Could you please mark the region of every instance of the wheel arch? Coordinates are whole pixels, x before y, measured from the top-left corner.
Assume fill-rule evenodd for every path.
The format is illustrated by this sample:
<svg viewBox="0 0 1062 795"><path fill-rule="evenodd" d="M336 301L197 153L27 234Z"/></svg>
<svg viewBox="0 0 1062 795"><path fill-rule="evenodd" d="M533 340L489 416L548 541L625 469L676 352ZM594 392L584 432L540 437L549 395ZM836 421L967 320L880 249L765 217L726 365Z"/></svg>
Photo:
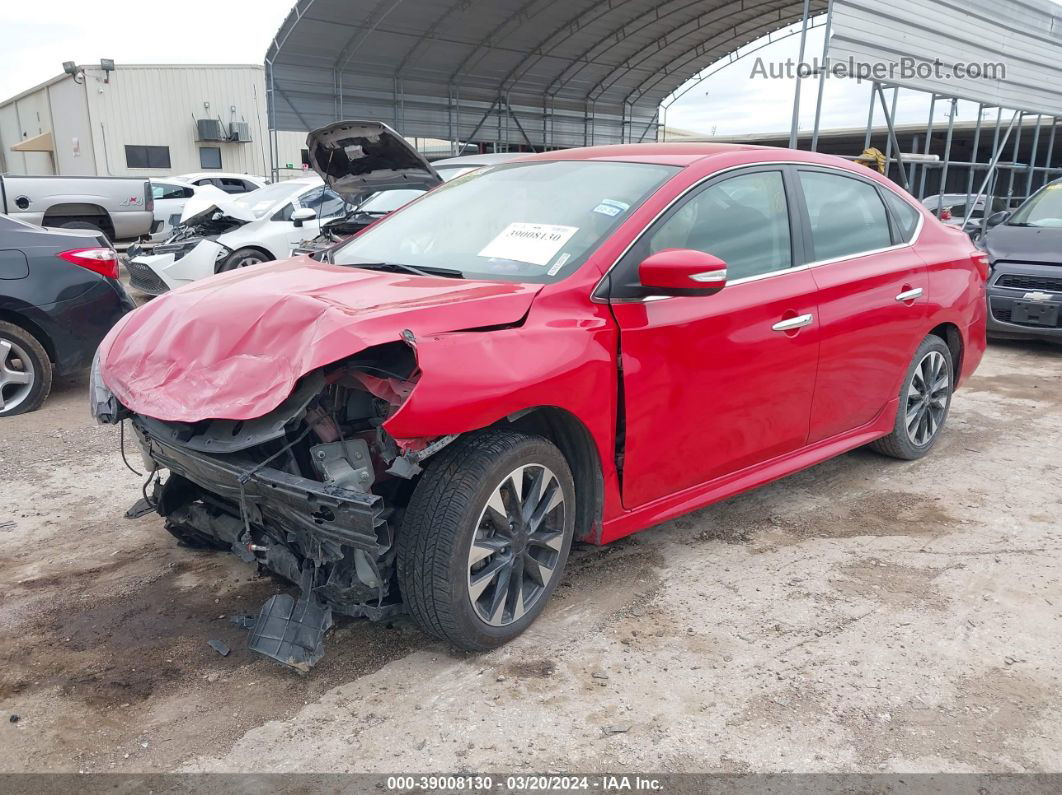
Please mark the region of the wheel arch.
<svg viewBox="0 0 1062 795"><path fill-rule="evenodd" d="M951 352L953 368L952 379L957 383L962 371L962 360L964 352L964 345L961 333L957 325L950 322L944 322L930 330L929 335L938 337L943 340Z"/></svg>
<svg viewBox="0 0 1062 795"><path fill-rule="evenodd" d="M538 406L510 415L491 427L507 428L544 437L558 447L571 469L576 489L576 510L575 539L598 543L600 538L604 503L604 483L602 466L593 437L588 428L572 413L564 409L551 406Z"/></svg>
<svg viewBox="0 0 1062 795"><path fill-rule="evenodd" d="M110 213L103 207L97 204L86 202L71 202L54 204L45 210L41 226L54 226L68 221L79 220L90 222L95 219L112 240L114 235L114 225Z"/></svg>
<svg viewBox="0 0 1062 795"><path fill-rule="evenodd" d="M250 244L248 245L241 245L234 248L230 254L225 257L226 262L231 257L238 252L248 250L256 251L266 257L268 261L273 261L278 258L261 244Z"/></svg>
<svg viewBox="0 0 1062 795"><path fill-rule="evenodd" d="M48 334L38 325L21 314L6 308L0 308L0 321L20 327L35 338L45 350L53 366L57 360L57 356L54 344Z"/></svg>

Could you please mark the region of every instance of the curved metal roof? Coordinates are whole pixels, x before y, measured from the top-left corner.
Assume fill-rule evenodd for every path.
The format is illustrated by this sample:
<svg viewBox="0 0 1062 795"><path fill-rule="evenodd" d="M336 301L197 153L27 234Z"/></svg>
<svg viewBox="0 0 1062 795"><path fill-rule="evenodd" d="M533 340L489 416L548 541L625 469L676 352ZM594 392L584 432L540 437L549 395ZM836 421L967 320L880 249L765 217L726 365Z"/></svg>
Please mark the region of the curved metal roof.
<svg viewBox="0 0 1062 795"><path fill-rule="evenodd" d="M404 134L458 140L501 140L553 146L637 140L653 124L661 100L700 70L753 40L801 20L803 0L356 0L299 0L280 28L265 57L274 129L310 129L342 117L378 118L393 124ZM811 0L812 13L824 11L828 0Z"/></svg>

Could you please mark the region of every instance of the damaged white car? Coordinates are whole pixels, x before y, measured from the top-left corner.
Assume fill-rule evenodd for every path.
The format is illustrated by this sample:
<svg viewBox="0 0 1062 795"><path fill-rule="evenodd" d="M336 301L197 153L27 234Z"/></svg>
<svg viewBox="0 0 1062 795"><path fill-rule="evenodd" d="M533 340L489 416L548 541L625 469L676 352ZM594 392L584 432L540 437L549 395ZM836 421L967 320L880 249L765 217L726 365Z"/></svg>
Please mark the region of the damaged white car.
<svg viewBox="0 0 1062 795"><path fill-rule="evenodd" d="M147 294L158 295L215 274L287 257L297 245L320 234L322 226L344 217L367 197L380 191L426 189L442 181L423 156L398 134L380 124L383 156L371 159L355 174L348 173L348 158L338 163L334 141L350 133L342 122L311 133L306 140L317 176L271 184L248 193L215 202L204 208L187 207L175 234L148 254L132 249L127 266L132 287Z"/></svg>

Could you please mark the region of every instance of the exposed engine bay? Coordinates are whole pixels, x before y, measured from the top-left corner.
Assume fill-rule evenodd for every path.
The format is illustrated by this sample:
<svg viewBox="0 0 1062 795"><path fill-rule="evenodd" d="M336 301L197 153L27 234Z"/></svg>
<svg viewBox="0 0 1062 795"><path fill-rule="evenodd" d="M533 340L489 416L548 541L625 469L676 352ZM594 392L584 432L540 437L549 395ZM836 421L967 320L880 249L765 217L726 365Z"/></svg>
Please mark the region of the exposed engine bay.
<svg viewBox="0 0 1062 795"><path fill-rule="evenodd" d="M292 256L309 255L315 259L323 260L321 252L360 232L388 213L371 213L355 210L344 217L330 221L322 225L320 234L313 238L302 242L291 250Z"/></svg>
<svg viewBox="0 0 1062 795"><path fill-rule="evenodd" d="M166 528L186 545L228 548L244 560L300 585L301 595L297 601L286 595L272 597L262 609L252 633L251 648L304 671L323 655L323 635L332 624L332 613L381 620L404 611L395 578L395 534L422 460L443 447L454 437L441 437L419 451L402 451L381 425L405 400L420 376L413 350L402 341L380 345L304 376L289 397L272 412L252 420L206 420L196 423L166 422L136 414L131 419L149 469L170 471L164 481L155 477L147 503L166 519Z"/></svg>

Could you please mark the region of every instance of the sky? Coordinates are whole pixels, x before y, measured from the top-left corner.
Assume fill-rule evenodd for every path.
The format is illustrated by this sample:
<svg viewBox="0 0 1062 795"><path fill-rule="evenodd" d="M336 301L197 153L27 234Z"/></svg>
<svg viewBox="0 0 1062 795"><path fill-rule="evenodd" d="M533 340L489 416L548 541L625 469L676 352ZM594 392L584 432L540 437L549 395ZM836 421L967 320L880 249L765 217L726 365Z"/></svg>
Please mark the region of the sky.
<svg viewBox="0 0 1062 795"><path fill-rule="evenodd" d="M63 60L91 64L105 57L123 63L261 63L269 42L294 4L294 0L182 0L165 4L146 0L49 0L46 18L35 3L0 0L0 30L3 36L5 68L0 69L0 99L10 97L61 73ZM758 56L767 61L795 60L799 51L799 35L779 40L725 67L689 91L667 110L667 126L708 134L731 135L789 129L794 89L793 80L749 78ZM829 79L826 84L822 129L865 126L870 99L870 84L852 79ZM928 96L905 91L897 122L924 122L928 114ZM801 127L809 130L813 123L817 78L803 80ZM821 53L824 32L821 26L808 33L805 61ZM976 119L976 106L960 102L957 119ZM938 119L946 119L947 108L940 102L937 109Z"/></svg>

